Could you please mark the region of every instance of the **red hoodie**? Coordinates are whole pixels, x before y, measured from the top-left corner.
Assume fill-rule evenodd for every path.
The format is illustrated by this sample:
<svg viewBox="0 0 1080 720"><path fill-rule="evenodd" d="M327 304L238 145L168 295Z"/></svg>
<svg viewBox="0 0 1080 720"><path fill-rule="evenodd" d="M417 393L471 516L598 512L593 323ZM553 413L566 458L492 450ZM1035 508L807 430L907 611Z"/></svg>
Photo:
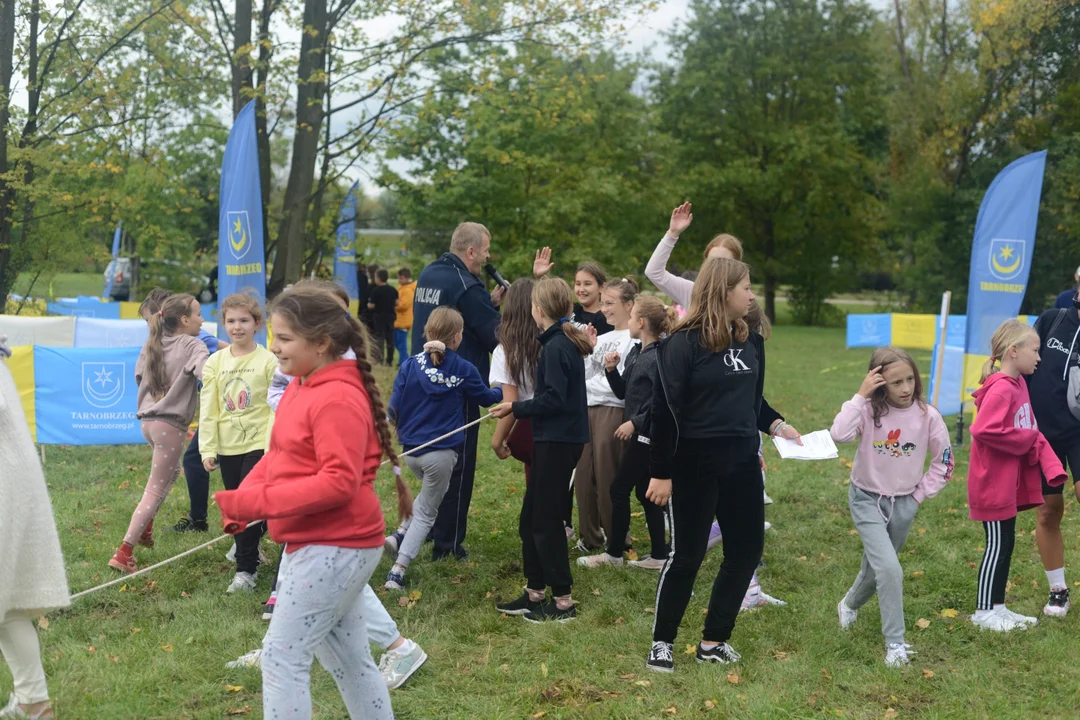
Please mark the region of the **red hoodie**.
<svg viewBox="0 0 1080 720"><path fill-rule="evenodd" d="M1056 486L1064 484L1066 476L1062 465L1039 430L1031 408L1027 384L998 371L992 375L973 395L978 414L970 429L972 439L968 477L968 490L970 518L981 521L998 521L1013 518L1020 511L1035 507L1043 503L1041 476L1046 476L1048 484Z"/></svg>
<svg viewBox="0 0 1080 720"><path fill-rule="evenodd" d="M314 372L304 383L292 382L282 397L272 431L269 451L256 465L237 490L215 493L226 526L232 533L242 530L248 522L267 518L270 537L293 552L307 545L327 545L351 548L371 548L383 546L385 526L381 506L374 489L374 479L382 457L369 398L354 360L341 360Z"/></svg>

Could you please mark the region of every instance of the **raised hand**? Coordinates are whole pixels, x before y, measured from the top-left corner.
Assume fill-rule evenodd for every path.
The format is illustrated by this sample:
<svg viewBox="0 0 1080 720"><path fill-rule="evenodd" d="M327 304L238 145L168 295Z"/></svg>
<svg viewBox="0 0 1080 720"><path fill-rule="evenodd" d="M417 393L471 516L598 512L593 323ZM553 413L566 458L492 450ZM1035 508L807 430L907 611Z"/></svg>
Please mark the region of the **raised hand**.
<svg viewBox="0 0 1080 720"><path fill-rule="evenodd" d="M879 366L869 371L867 375L864 379L858 392L858 394L867 399L870 399L872 395L878 388L882 387L887 383L881 372L882 368Z"/></svg>
<svg viewBox="0 0 1080 720"><path fill-rule="evenodd" d="M690 203L686 202L673 210L672 213L669 226L669 235L676 239L689 227L692 222L693 217L691 211L692 207Z"/></svg>
<svg viewBox="0 0 1080 720"><path fill-rule="evenodd" d="M533 271L534 277L538 279L545 276L553 268L555 263L551 259L551 251L550 247L545 247L536 251L536 255L533 266Z"/></svg>
<svg viewBox="0 0 1080 720"><path fill-rule="evenodd" d="M595 327L591 324L587 324L584 329L587 337L591 345L595 348L596 343L597 339L597 331Z"/></svg>

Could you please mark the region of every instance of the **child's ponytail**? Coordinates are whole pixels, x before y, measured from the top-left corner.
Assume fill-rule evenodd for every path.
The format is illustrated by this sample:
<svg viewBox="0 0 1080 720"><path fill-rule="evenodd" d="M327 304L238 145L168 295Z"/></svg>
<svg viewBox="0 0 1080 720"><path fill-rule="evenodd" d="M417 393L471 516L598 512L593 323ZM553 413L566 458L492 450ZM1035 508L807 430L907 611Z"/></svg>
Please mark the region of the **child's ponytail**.
<svg viewBox="0 0 1080 720"><path fill-rule="evenodd" d="M658 338L668 335L680 320L674 306L665 306L661 300L655 296L641 295L635 299L635 306L639 317L644 319L650 333Z"/></svg>
<svg viewBox="0 0 1080 720"><path fill-rule="evenodd" d="M996 372L995 368L998 361L1002 360L1010 349L1025 342L1030 336L1037 333L1033 328L1025 323L1015 319L1011 319L1004 322L999 326L993 335L990 342L991 356L983 365L980 381L980 385L984 384L990 376Z"/></svg>
<svg viewBox="0 0 1080 720"><path fill-rule="evenodd" d="M990 376L996 372L996 366L998 358L993 355L982 365L981 376L979 381L979 385L983 385L988 380Z"/></svg>
<svg viewBox="0 0 1080 720"><path fill-rule="evenodd" d="M431 314L424 328L424 336L426 340L424 350L429 356L433 366L438 367L445 359L447 347L454 343L458 336L464 329L463 317L457 309L443 306L435 309Z"/></svg>
<svg viewBox="0 0 1080 720"><path fill-rule="evenodd" d="M574 345L577 350L582 357L587 357L593 353L594 345L585 332L565 318L561 318L559 322L561 323L563 332Z"/></svg>
<svg viewBox="0 0 1080 720"><path fill-rule="evenodd" d="M174 333L178 326L181 318L190 314L195 298L188 294L177 294L168 296L162 301L158 310L151 313L148 320L149 334L143 350L145 354L145 382L149 383L148 388L152 398L159 401L168 392L169 384L164 361L162 341L165 335Z"/></svg>

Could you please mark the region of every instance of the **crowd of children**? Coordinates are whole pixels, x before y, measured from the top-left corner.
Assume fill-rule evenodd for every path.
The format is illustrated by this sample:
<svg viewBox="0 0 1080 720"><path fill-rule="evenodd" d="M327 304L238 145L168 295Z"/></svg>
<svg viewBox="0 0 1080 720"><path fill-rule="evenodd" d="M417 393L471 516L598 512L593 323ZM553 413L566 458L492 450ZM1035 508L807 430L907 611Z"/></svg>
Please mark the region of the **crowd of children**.
<svg viewBox="0 0 1080 720"><path fill-rule="evenodd" d="M234 534L236 572L227 594L255 590L264 534L284 547L264 615L270 622L262 647L229 665L261 665L266 717L311 718L310 667L315 658L332 674L352 718L392 718L389 690L401 686L428 658L417 642L403 637L368 583L384 554L394 559L383 585L392 592L407 588L407 571L434 527L466 442L470 405L492 408L494 455L523 462L526 482L519 518L524 593L496 609L532 622L568 622L576 618L569 544L577 538L580 568L630 565L659 573L648 669L674 672L676 636L705 556L718 543L724 550L694 655L698 662L732 664L741 658L729 643L740 611L780 602L762 592L757 577L766 533L762 433L800 442L800 434L764 399L768 323L755 299L740 242L728 234L713 238L692 280L665 270L671 251L692 220L689 204L677 207L645 274L684 311L642 293L631 278L610 279L592 262L578 266L573 285L546 275L514 281L504 296L490 372L458 354L466 330L461 313L447 306L424 313L419 352L407 354L399 341L411 330L411 272L398 272L399 292L390 287L386 270L375 271L358 319L351 316L345 291L331 283L302 282L278 296L269 309L274 336L270 350L254 341L265 320L259 303L243 294L224 298L219 312L230 343L201 338L201 305L189 295L152 292L140 309L151 331L136 368L139 421L153 452L147 486L110 566L124 572L136 571L135 546L154 547L153 522L183 463L192 507L175 531L207 530L208 474L220 470L224 490L214 494L227 532ZM1080 422L1066 399L1080 335L1080 303L1073 309L1047 311L1033 327L1009 320L996 331L978 391L968 479L969 516L984 525L985 550L975 583L975 626L999 632L1028 628L1039 620L1008 610L1004 600L1019 511L1038 507L1038 542L1051 593L1043 614L1061 617L1069 608L1060 526L1065 468L1080 464ZM858 442L848 490L849 512L864 549L858 574L836 607L840 628L847 630L869 598L878 596L886 666L906 666L915 650L906 642L901 551L920 505L946 487L954 467L943 417L926 401L917 365L903 349L874 350L860 388L835 416L830 433L837 443ZM23 623L27 608L0 592L0 649L18 671L6 717L49 717L48 694ZM392 464L399 496L399 525L388 535L373 482L384 457ZM638 556L629 533L632 492L642 507L651 547ZM371 365L391 362L397 345L400 366L385 409ZM402 474L391 425L420 490L414 502ZM32 608L59 607L67 602L66 589L41 591ZM184 460L185 434L196 418L199 428L187 451L198 453L198 466ZM537 267L551 268L549 249L537 253ZM377 666L368 641L386 650Z"/></svg>

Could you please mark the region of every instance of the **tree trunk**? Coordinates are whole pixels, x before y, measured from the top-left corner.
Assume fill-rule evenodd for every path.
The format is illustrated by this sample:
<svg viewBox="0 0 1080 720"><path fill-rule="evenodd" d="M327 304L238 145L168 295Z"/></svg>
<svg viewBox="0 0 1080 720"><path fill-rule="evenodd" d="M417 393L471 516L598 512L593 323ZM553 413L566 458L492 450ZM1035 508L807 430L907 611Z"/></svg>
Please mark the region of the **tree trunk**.
<svg viewBox="0 0 1080 720"><path fill-rule="evenodd" d="M6 299L15 280L15 273L11 267L11 242L13 235L13 212L15 204L15 193L8 179L9 166L8 147L8 139L10 120L10 99L11 79L13 71L13 53L16 40L15 23L15 0L0 0L0 91L3 95L0 99L0 312L4 311Z"/></svg>
<svg viewBox="0 0 1080 720"><path fill-rule="evenodd" d="M775 305L777 284L777 279L772 267L775 253L775 230L772 218L767 218L763 226L765 258L766 256L764 281L765 297L765 313L770 322L775 323L776 319Z"/></svg>
<svg viewBox="0 0 1080 720"><path fill-rule="evenodd" d="M253 81L250 60L251 47L252 0L236 0L235 9L235 21L233 55L231 62L233 114L234 119L250 100L250 93L244 90L251 90Z"/></svg>
<svg viewBox="0 0 1080 720"><path fill-rule="evenodd" d="M289 178L287 183L277 241L277 252L270 283L270 293L278 292L285 284L299 280L305 249L305 228L311 197L321 129L324 116L323 97L325 93L325 56L328 40L327 0L305 0L302 37L297 78L296 123Z"/></svg>
<svg viewBox="0 0 1080 720"><path fill-rule="evenodd" d="M255 117L261 193L262 198L264 267L270 268L270 239L268 211L271 192L271 162L269 136L265 104L265 95L271 57L273 50L270 40L270 20L277 7L278 0L264 0L260 15L258 36L259 50L259 57L257 75L256 112Z"/></svg>

